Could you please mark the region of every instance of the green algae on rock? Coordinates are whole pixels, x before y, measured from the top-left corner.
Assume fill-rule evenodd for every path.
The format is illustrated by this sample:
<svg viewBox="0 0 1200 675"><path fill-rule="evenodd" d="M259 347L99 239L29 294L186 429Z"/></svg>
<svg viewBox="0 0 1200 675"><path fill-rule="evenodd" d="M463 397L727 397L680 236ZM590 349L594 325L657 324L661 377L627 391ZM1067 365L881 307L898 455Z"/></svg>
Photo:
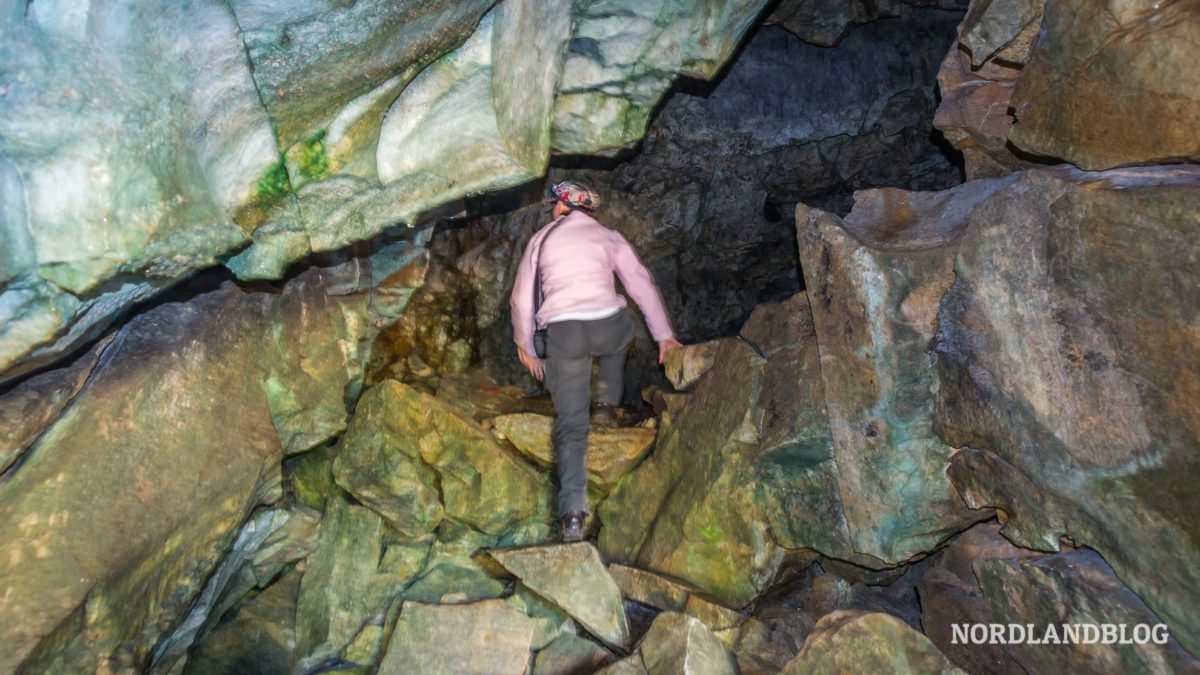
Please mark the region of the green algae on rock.
<svg viewBox="0 0 1200 675"><path fill-rule="evenodd" d="M674 612L664 612L656 618L638 646L647 672L651 675L734 675L738 670L733 656L720 641L702 622L694 617Z"/></svg>

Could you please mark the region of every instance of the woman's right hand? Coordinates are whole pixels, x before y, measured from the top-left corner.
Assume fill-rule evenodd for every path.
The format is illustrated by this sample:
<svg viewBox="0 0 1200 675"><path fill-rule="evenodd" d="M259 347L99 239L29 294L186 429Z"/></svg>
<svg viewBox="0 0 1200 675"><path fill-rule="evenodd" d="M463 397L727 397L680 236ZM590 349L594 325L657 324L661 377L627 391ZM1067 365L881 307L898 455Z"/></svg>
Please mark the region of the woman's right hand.
<svg viewBox="0 0 1200 675"><path fill-rule="evenodd" d="M683 346L674 336L658 341L659 349L659 364L663 364L667 353L672 350Z"/></svg>

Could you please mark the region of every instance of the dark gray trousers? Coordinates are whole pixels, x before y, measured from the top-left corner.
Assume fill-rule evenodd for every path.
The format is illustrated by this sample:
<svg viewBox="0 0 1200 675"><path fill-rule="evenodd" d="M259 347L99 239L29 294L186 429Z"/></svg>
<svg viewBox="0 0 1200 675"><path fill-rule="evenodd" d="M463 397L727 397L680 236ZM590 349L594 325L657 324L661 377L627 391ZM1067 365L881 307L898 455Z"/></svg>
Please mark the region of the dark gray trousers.
<svg viewBox="0 0 1200 675"><path fill-rule="evenodd" d="M546 385L550 392L556 415L552 434L559 483L558 506L560 514L576 511L590 512L587 491L586 455L589 429L591 396L590 383L594 356L599 358L597 402L615 405L620 403L623 386L623 372L627 349L634 335L634 319L630 311L623 309L613 316L602 319L585 321L575 320L550 323L547 330Z"/></svg>

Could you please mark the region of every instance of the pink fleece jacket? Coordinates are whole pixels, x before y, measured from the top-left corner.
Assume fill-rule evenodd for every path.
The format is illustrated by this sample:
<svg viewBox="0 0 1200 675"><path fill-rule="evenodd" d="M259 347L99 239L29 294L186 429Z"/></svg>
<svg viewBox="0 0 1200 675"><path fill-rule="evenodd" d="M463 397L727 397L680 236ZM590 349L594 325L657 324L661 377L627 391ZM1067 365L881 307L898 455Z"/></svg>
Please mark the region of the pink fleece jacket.
<svg viewBox="0 0 1200 675"><path fill-rule="evenodd" d="M671 337L673 333L661 295L652 277L630 244L621 234L604 226L582 211L573 211L535 233L525 248L518 270L511 298L515 343L534 354L532 337L536 327L552 322L556 315L625 306L627 302L615 289L613 272L619 277L624 288L642 310L652 337L657 341ZM539 258L543 302L535 318L533 311L535 274L534 257Z"/></svg>

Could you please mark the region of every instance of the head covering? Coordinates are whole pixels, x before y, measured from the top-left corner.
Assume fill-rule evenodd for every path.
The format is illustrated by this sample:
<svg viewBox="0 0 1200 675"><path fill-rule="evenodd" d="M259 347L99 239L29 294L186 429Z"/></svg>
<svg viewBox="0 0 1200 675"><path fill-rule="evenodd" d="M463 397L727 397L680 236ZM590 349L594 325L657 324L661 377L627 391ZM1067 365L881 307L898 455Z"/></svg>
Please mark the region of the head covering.
<svg viewBox="0 0 1200 675"><path fill-rule="evenodd" d="M588 186L580 182L568 180L551 185L552 196L547 199L548 204L559 200L571 208L593 211L599 207L600 201L598 194Z"/></svg>

